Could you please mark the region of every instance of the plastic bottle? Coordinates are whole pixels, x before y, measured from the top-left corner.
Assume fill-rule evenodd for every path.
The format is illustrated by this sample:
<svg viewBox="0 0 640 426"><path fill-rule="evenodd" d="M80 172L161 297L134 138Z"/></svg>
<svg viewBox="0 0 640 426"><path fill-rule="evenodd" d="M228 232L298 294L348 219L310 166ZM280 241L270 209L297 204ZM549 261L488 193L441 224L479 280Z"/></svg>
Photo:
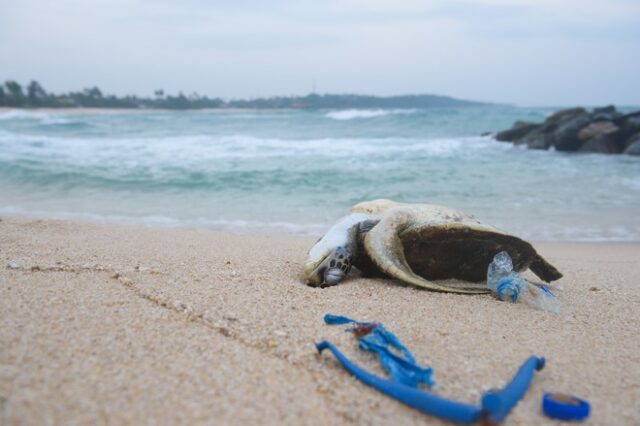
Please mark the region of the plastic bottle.
<svg viewBox="0 0 640 426"><path fill-rule="evenodd" d="M488 268L487 277L487 284L489 289L502 301L508 300L515 303L519 300L537 309L550 312L559 313L561 308L559 303L547 285L544 283L538 286L528 282L521 278L513 269L512 259L506 251L502 251L496 255Z"/></svg>

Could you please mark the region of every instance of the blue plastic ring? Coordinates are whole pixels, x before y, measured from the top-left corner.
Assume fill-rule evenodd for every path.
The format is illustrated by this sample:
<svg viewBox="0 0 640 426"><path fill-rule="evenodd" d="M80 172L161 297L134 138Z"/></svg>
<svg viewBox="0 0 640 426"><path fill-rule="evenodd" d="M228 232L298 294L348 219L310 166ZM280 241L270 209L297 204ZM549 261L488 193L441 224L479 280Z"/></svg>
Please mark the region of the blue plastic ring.
<svg viewBox="0 0 640 426"><path fill-rule="evenodd" d="M587 418L590 412L590 404L586 401L573 396L553 393L545 393L543 397L542 408L544 413L549 417L562 420L568 420L581 421Z"/></svg>

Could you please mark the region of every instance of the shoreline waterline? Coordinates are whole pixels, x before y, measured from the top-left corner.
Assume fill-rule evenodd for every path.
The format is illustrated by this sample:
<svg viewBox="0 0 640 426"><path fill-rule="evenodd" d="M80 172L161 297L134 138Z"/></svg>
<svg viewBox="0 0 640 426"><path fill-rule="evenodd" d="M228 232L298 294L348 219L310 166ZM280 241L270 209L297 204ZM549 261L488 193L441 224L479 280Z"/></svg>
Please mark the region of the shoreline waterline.
<svg viewBox="0 0 640 426"><path fill-rule="evenodd" d="M154 231L172 230L189 232L193 231L242 237L253 236L284 238L289 238L297 240L305 240L321 238L334 223L308 225L303 225L292 223L251 223L239 221L218 221L214 222L194 221L187 223L163 217L141 218L113 217L102 217L94 215L58 215L19 213L4 213L0 210L0 222L5 221L24 223L42 222L47 223L57 223L67 226L93 226L135 229ZM604 246L609 245L636 246L640 247L640 239L606 238L590 239L543 239L513 234L534 244L557 245L565 244Z"/></svg>

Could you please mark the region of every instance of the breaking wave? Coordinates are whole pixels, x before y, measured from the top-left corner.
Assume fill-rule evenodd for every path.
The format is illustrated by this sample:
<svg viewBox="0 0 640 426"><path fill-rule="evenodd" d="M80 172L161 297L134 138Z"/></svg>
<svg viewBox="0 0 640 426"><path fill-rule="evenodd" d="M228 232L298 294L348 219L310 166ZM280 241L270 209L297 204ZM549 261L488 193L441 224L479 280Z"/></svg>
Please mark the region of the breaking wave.
<svg viewBox="0 0 640 426"><path fill-rule="evenodd" d="M41 120L46 118L50 118L50 115L42 112L27 111L25 110L11 109L11 110L0 112L0 120Z"/></svg>
<svg viewBox="0 0 640 426"><path fill-rule="evenodd" d="M22 158L33 160L54 158L75 165L107 164L114 161L121 165L167 164L176 165L209 160L234 159L258 159L304 157L350 158L355 160L369 156L417 155L421 157L442 157L471 155L480 151L501 151L514 149L509 145L497 143L486 137L420 139L412 138L341 138L301 139L262 138L245 135L208 136L204 135L190 135L156 138L143 137L113 138L70 138L40 135L25 135L0 130L0 160L10 161Z"/></svg>
<svg viewBox="0 0 640 426"><path fill-rule="evenodd" d="M412 109L349 109L347 110L341 110L328 112L325 116L330 119L339 120L367 119L381 117L391 115L406 115L415 113L418 110Z"/></svg>
<svg viewBox="0 0 640 426"><path fill-rule="evenodd" d="M74 120L57 113L51 114L38 111L29 111L13 109L4 112L0 112L0 121L7 121L11 120L22 121L36 121L38 124L47 125L68 124L81 123L81 120Z"/></svg>

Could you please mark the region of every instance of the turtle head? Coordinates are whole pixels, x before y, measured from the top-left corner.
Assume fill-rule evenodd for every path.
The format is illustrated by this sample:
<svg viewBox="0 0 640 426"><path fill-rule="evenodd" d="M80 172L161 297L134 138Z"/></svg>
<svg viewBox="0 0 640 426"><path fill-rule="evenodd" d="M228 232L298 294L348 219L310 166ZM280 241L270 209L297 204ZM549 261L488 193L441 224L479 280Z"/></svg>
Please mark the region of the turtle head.
<svg viewBox="0 0 640 426"><path fill-rule="evenodd" d="M346 247L340 246L325 251L318 258L314 259L309 258L305 265L304 270L306 281L310 286L319 287L325 287L335 285L341 282L346 276L350 270L353 259Z"/></svg>
<svg viewBox="0 0 640 426"><path fill-rule="evenodd" d="M315 287L324 287L338 284L344 279L350 270L357 253L357 239L359 224L367 220L369 216L362 214L351 214L340 221L329 230L309 251L307 260L304 266L305 279L308 284Z"/></svg>

